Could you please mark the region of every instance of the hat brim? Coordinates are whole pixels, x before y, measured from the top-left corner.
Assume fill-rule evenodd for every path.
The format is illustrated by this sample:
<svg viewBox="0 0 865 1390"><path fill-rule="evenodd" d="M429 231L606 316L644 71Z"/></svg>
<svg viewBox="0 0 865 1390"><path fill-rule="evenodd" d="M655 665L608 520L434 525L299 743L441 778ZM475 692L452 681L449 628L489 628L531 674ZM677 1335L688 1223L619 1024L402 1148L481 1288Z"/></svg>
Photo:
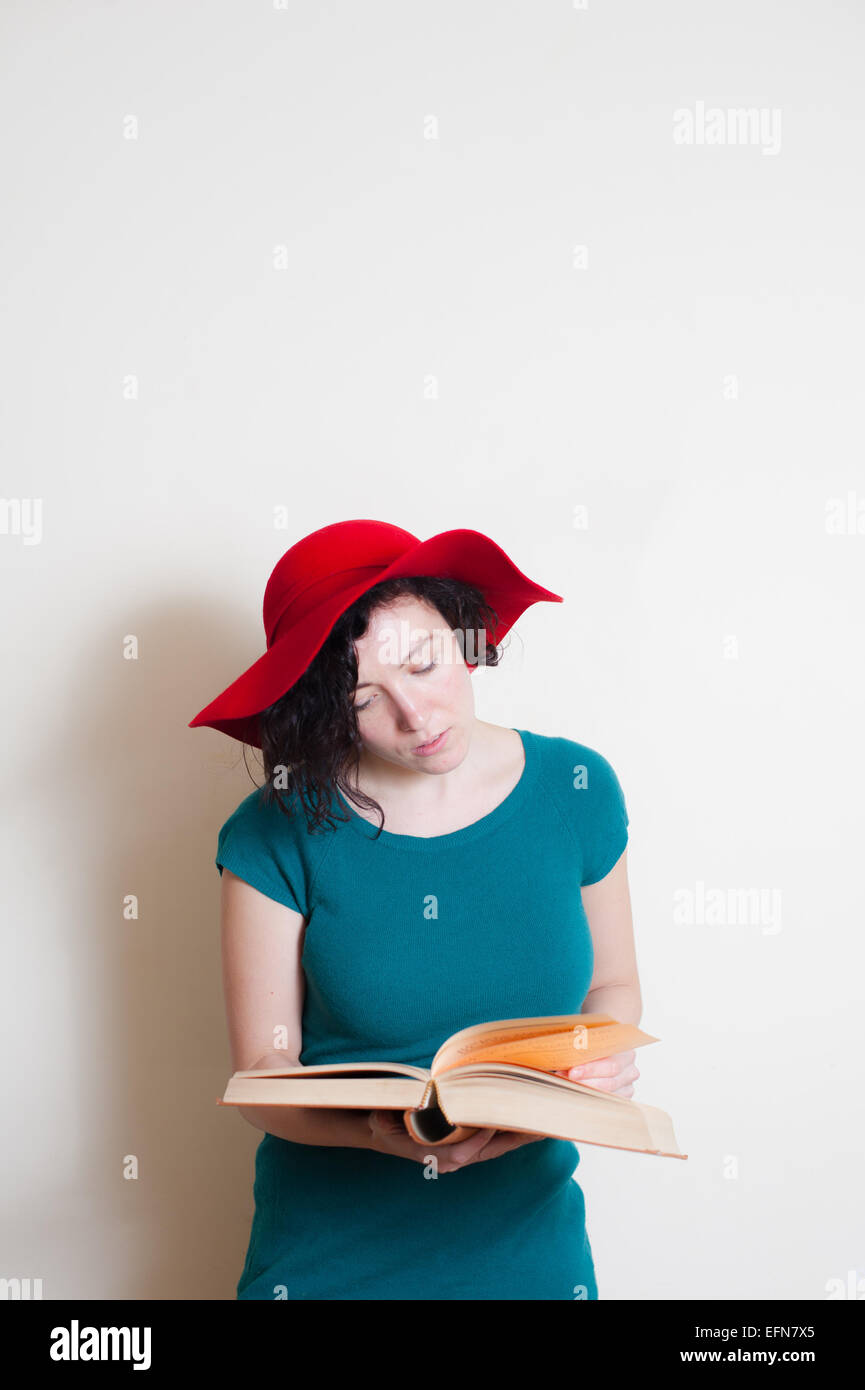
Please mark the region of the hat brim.
<svg viewBox="0 0 865 1390"><path fill-rule="evenodd" d="M456 579L477 587L500 618L495 637L498 644L525 610L536 602L563 602L563 597L529 579L497 544L481 532L460 528L437 534L409 549L369 581L358 583L329 597L307 614L189 722L189 728L208 726L260 749L259 714L286 693L305 672L325 642L338 618L363 594L386 579L419 575Z"/></svg>

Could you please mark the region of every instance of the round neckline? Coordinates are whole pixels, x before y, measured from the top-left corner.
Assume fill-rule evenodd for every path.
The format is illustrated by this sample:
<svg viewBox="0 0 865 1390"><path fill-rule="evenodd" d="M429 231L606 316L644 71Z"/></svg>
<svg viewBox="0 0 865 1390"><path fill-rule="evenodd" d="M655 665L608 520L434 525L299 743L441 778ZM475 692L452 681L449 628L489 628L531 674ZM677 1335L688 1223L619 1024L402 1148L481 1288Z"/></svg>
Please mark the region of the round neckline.
<svg viewBox="0 0 865 1390"><path fill-rule="evenodd" d="M506 797L486 815L464 827L448 833L428 837L394 833L385 829L378 833L378 822L370 822L360 815L349 801L335 788L338 798L351 816L346 826L372 843L386 844L393 848L422 852L459 846L474 840L496 829L518 811L524 803L537 774L537 757L530 731L514 729L522 742L524 754L524 767L518 782Z"/></svg>

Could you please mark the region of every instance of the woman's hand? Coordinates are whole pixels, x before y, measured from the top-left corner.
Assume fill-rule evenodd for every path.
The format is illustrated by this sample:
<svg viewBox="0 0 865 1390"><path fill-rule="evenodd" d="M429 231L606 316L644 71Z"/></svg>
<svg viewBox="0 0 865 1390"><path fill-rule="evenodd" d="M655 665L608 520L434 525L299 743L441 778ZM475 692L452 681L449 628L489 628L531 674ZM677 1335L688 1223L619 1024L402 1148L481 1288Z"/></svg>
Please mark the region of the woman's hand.
<svg viewBox="0 0 865 1390"><path fill-rule="evenodd" d="M374 1151L387 1153L425 1163L434 1155L438 1174L452 1172L471 1163L493 1158L520 1146L547 1137L538 1134L483 1128L470 1137L453 1145L434 1145L414 1140L407 1130L401 1113L387 1110L371 1110L369 1116L369 1125L371 1136L370 1146Z"/></svg>
<svg viewBox="0 0 865 1390"><path fill-rule="evenodd" d="M634 1065L635 1051L634 1049L563 1070L556 1071L554 1074L626 1099L632 1098L634 1092L633 1082L640 1076L638 1068Z"/></svg>

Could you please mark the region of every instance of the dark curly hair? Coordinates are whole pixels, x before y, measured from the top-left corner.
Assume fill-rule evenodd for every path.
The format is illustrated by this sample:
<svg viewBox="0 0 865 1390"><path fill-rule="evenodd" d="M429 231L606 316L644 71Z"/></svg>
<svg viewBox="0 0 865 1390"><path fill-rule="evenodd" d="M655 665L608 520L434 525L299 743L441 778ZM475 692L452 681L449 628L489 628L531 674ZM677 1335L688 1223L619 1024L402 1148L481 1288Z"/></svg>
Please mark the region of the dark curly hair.
<svg viewBox="0 0 865 1390"><path fill-rule="evenodd" d="M335 788L356 804L377 811L381 817L378 833L384 828L384 809L356 785L362 743L352 698L359 674L355 642L366 634L371 616L377 609L405 595L429 602L465 643L461 648L467 661L490 666L498 665L499 653L496 639L499 617L478 588L454 579L428 576L410 576L387 579L368 590L338 618L321 649L291 689L258 716L265 781L261 796L266 805L275 801L286 814L293 815L298 801L305 812L310 833L334 826L334 804L340 810L339 820L351 819L334 795ZM478 650L467 644L475 633Z"/></svg>

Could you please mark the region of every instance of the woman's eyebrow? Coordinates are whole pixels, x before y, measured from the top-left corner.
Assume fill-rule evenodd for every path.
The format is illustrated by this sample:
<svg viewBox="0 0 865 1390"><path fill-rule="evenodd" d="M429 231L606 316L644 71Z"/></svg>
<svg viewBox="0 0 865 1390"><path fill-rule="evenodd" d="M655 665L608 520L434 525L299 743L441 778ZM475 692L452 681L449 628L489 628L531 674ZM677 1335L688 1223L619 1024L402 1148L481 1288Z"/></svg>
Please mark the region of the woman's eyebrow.
<svg viewBox="0 0 865 1390"><path fill-rule="evenodd" d="M407 664L408 659L412 657L417 647L423 645L432 635L432 633L425 632L413 643L409 651L407 660L397 668L400 669ZM373 684L370 682L362 682L355 685L355 690L359 690Z"/></svg>

